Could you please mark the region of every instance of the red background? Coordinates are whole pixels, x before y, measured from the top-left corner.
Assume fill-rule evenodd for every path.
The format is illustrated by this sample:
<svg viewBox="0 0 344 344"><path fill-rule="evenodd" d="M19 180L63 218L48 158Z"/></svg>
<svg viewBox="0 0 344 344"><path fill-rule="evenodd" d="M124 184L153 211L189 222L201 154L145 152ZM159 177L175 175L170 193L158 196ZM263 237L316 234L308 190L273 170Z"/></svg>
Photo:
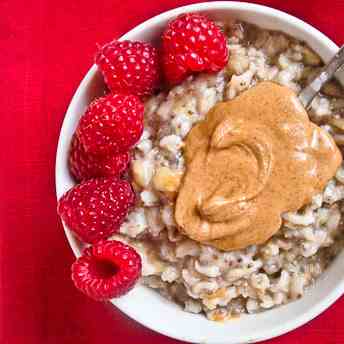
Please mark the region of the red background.
<svg viewBox="0 0 344 344"><path fill-rule="evenodd" d="M46 0L0 0L0 92L1 96L0 109L0 226L0 267L0 340L1 344L120 343L154 343L169 344L178 342L148 330L130 320L110 305L94 302L75 290L69 277L69 271L73 258L55 211L56 205L54 189L54 161L59 130L68 104L78 84L92 63L96 42L103 43L124 33L146 19L168 9L193 2L184 0L163 0L159 2L140 0L85 0L81 1L65 0L52 1ZM284 10L305 20L321 30L338 44L344 43L344 29L343 25L344 5L343 0L313 1L270 0L259 2ZM309 343L334 344L344 343L343 315L344 298L310 323L289 334L265 343Z"/></svg>

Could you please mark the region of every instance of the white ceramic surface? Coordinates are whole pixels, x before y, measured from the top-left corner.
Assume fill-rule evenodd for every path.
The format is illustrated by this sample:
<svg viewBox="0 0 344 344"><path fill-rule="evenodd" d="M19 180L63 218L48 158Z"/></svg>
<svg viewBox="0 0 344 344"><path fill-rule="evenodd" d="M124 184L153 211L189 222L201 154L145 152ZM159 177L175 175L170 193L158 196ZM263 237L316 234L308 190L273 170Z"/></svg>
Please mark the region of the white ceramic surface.
<svg viewBox="0 0 344 344"><path fill-rule="evenodd" d="M297 301L284 306L255 315L245 315L237 319L223 324L209 321L204 316L187 313L177 306L158 295L158 293L143 286L138 285L127 295L111 302L130 317L148 328L177 339L197 343L235 344L256 342L283 334L300 326L318 315L331 305L344 291L344 253L341 253L304 297ZM125 34L121 39L140 40L156 42L167 22L181 13L188 12L202 12L215 19L235 18L253 23L269 29L280 30L305 41L326 61L337 51L338 47L328 38L313 27L294 17L282 12L267 7L241 2L226 2L222 1L196 4L175 9L154 17ZM94 65L82 81L73 98L66 114L61 131L58 145L56 163L56 192L58 198L74 184L68 172L67 165L67 156L69 144L79 118L89 103L103 92L104 88L103 82ZM71 247L75 255L79 257L81 245L66 227L65 232ZM344 80L343 74L339 79Z"/></svg>

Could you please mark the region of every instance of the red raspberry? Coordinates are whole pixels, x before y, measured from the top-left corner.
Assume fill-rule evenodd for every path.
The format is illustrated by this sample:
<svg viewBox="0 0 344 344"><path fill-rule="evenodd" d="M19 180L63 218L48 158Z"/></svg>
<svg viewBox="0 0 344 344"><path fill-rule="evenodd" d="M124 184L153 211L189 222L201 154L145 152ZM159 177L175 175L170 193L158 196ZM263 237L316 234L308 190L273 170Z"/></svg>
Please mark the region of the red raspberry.
<svg viewBox="0 0 344 344"><path fill-rule="evenodd" d="M112 92L120 92L134 94L140 97L150 95L159 87L159 62L157 50L150 44L141 42L121 41L114 40L100 48L95 57L95 61L102 73L107 85Z"/></svg>
<svg viewBox="0 0 344 344"><path fill-rule="evenodd" d="M228 50L226 44L226 37L217 25L203 15L189 13L179 16L168 25L162 36L163 52L163 66L166 79L171 84L176 84L182 82L186 77L194 72L217 72L224 68L228 61Z"/></svg>
<svg viewBox="0 0 344 344"><path fill-rule="evenodd" d="M127 169L130 159L130 153L128 152L102 157L86 153L77 136L74 135L71 143L69 155L69 169L74 178L79 182L98 177L104 177L119 176Z"/></svg>
<svg viewBox="0 0 344 344"><path fill-rule="evenodd" d="M101 155L114 154L128 151L139 139L143 130L143 121L144 107L141 101L135 95L113 94L97 99L91 103L85 113L81 118L76 133L81 143L84 147L86 152L97 155Z"/></svg>
<svg viewBox="0 0 344 344"><path fill-rule="evenodd" d="M141 274L142 265L140 256L133 248L118 241L104 241L84 250L83 255L74 262L72 266L72 280L77 288L90 297L96 300L106 300L124 295L126 293L133 288Z"/></svg>
<svg viewBox="0 0 344 344"><path fill-rule="evenodd" d="M94 243L109 236L118 230L135 201L135 196L132 187L127 181L113 177L109 178L91 179L74 187L64 194L58 203L58 213L67 226L79 236L82 241L89 243Z"/></svg>

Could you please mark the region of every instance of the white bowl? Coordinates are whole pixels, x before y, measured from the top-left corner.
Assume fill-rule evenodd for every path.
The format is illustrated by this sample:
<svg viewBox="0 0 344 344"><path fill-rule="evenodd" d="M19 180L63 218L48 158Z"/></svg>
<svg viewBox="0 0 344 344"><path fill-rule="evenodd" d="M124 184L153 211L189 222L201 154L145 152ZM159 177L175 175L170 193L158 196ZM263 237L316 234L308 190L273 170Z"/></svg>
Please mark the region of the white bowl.
<svg viewBox="0 0 344 344"><path fill-rule="evenodd" d="M111 302L130 317L148 328L177 339L197 343L223 343L228 344L251 343L274 337L292 330L304 324L321 313L344 293L344 253L341 253L324 273L320 277L312 288L299 300L278 308L254 315L245 315L236 320L230 321L223 324L210 321L203 316L186 313L179 307L160 296L157 292L143 286L138 285L129 294ZM143 23L120 38L125 39L157 42L161 33L167 22L181 13L200 11L215 19L235 18L256 24L267 29L279 30L305 41L326 61L337 51L338 46L323 34L308 24L286 13L258 5L240 2L226 2L222 1L197 4L178 8L159 15ZM56 163L56 192L59 199L65 191L72 187L74 183L67 169L67 156L70 141L79 119L88 104L96 97L103 93L104 87L102 79L97 72L97 68L93 66L82 81L73 98L66 114L61 131L58 145ZM71 247L76 256L80 255L81 245L65 226L65 232ZM339 79L344 80L343 74Z"/></svg>

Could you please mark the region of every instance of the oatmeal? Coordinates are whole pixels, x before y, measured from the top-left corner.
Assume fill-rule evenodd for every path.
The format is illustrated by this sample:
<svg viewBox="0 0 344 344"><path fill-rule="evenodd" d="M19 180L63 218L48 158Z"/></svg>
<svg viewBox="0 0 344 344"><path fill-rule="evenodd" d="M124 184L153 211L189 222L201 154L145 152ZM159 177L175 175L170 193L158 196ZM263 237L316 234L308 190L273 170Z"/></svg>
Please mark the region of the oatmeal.
<svg viewBox="0 0 344 344"><path fill-rule="evenodd" d="M129 243L136 248L141 255L143 265L142 282L183 307L188 312L203 313L211 320L226 319L237 314L263 311L299 298L324 270L342 247L344 237L341 224L341 210L344 197L344 169L340 166L334 178L328 181L325 187L311 198L310 202L298 211L284 213L281 228L263 245L251 245L241 250L223 251L190 239L178 230L174 215L176 199L186 168L184 152L186 137L195 124L203 120L210 109L219 102L233 99L246 90L263 81L271 81L287 87L298 93L307 82L321 66L322 61L312 50L303 43L278 32L272 32L238 22L220 25L228 36L229 62L225 70L214 74L202 74L188 79L168 92L163 92L147 100L145 104L145 128L140 141L135 148L134 159L131 164L131 173L139 201L124 223L115 238ZM311 120L329 133L340 147L344 143L344 122L340 115L344 111L343 90L337 83L332 82L314 100L308 113Z"/></svg>

